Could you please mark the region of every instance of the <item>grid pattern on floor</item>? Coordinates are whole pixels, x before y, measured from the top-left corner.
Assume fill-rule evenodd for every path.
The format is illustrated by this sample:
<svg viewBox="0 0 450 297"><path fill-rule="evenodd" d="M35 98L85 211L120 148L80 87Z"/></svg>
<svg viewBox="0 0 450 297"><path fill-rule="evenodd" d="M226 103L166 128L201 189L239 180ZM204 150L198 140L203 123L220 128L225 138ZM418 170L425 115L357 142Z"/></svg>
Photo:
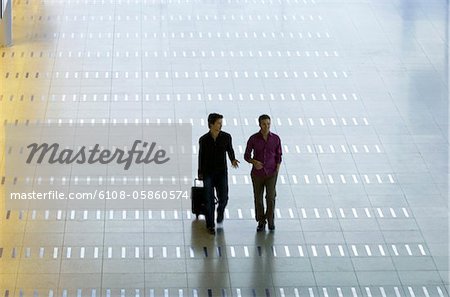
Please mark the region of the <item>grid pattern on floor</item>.
<svg viewBox="0 0 450 297"><path fill-rule="evenodd" d="M163 209L33 210L13 211L0 208L0 296L135 296L230 296L443 297L448 296L448 96L447 51L448 3L442 0L423 1L265 0L50 0L13 1L15 47L0 49L0 124L68 123L103 124L192 123L192 164L195 169L199 136L206 132L208 112L224 113L224 130L231 133L241 168L229 170L230 199L224 222L215 237L206 234L203 219L197 220L188 209ZM275 232L256 233L249 166L242 159L248 136L257 131L257 117L264 112L272 116L272 130L282 137L283 161L278 182ZM13 178L4 171L4 154L0 155L0 190ZM87 176L64 176L66 182ZM94 185L97 176L87 175Z"/></svg>

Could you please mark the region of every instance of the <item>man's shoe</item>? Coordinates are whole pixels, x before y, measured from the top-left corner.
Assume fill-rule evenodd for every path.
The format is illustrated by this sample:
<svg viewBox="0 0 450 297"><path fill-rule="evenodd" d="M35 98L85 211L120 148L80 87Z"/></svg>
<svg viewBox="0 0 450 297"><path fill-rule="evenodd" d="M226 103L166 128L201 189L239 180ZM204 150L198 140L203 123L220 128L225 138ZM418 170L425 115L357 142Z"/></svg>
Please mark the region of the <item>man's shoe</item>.
<svg viewBox="0 0 450 297"><path fill-rule="evenodd" d="M274 231L275 229L275 225L273 224L271 225L269 225L268 228L270 231Z"/></svg>
<svg viewBox="0 0 450 297"><path fill-rule="evenodd" d="M256 230L258 231L256 232L260 232L265 230L265 223L259 223Z"/></svg>
<svg viewBox="0 0 450 297"><path fill-rule="evenodd" d="M217 217L217 223L222 223L224 219L224 213L222 212L218 212Z"/></svg>
<svg viewBox="0 0 450 297"><path fill-rule="evenodd" d="M215 228L214 227L210 227L209 229L208 227L208 233L212 235L215 235L216 233Z"/></svg>

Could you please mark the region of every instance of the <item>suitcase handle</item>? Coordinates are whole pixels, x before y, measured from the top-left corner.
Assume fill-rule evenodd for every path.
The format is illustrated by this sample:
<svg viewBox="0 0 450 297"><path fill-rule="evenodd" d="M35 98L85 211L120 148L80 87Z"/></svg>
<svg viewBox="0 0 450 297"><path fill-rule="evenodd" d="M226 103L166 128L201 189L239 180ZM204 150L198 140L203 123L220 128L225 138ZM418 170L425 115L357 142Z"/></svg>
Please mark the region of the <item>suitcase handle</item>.
<svg viewBox="0 0 450 297"><path fill-rule="evenodd" d="M199 178L194 178L194 182L193 185L196 186L198 180L199 181L201 180Z"/></svg>

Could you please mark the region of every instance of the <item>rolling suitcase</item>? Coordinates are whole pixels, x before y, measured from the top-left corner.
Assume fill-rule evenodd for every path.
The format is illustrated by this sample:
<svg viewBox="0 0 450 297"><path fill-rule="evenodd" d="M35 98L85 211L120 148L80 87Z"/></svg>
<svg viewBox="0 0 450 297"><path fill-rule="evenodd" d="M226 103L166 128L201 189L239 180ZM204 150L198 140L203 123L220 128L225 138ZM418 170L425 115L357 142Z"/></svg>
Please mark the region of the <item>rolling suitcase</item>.
<svg viewBox="0 0 450 297"><path fill-rule="evenodd" d="M196 215L196 219L198 219L199 215L205 215L206 213L206 203L205 198L204 189L203 185L202 187L197 186L197 181L200 179L195 178L193 187L191 189L191 193L192 213ZM214 197L214 201L216 205L218 202L216 197Z"/></svg>
<svg viewBox="0 0 450 297"><path fill-rule="evenodd" d="M195 214L197 219L198 219L199 215L205 215L206 213L206 207L204 195L204 188L202 187L197 186L197 182L198 180L199 179L195 178L193 187L191 189L192 214Z"/></svg>

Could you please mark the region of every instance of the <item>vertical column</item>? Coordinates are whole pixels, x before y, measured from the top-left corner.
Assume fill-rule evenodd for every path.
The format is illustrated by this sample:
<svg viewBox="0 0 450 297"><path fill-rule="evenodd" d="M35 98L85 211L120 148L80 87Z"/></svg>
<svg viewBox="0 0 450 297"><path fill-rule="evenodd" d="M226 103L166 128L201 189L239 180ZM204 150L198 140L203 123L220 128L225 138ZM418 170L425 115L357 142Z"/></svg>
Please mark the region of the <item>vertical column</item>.
<svg viewBox="0 0 450 297"><path fill-rule="evenodd" d="M11 46L12 44L12 0L1 0L2 4L0 8L1 9L3 9L0 21L0 46ZM6 7L4 7L4 1L6 1Z"/></svg>

